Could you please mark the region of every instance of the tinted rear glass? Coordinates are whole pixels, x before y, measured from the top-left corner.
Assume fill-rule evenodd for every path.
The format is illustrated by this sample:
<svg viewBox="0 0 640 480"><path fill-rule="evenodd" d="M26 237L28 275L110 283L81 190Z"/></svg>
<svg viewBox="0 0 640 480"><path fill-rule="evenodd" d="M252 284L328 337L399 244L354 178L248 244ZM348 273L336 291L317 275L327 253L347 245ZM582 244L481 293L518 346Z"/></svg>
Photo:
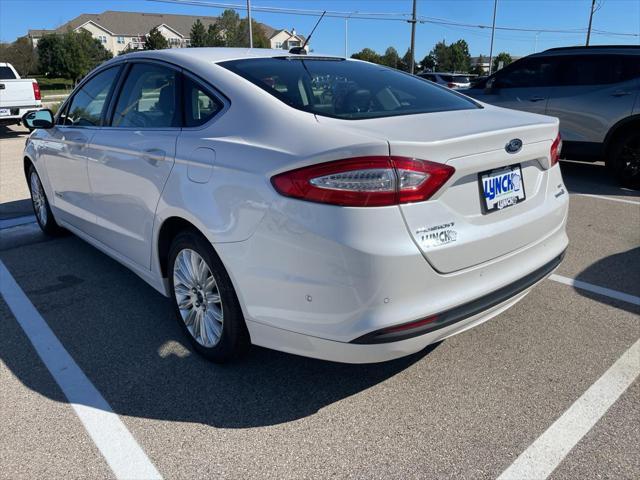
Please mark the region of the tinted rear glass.
<svg viewBox="0 0 640 480"><path fill-rule="evenodd" d="M480 108L476 103L462 96L424 81L417 77L388 68L363 62L316 58L282 57L238 60L222 62L221 65L251 82L292 107L320 115L348 119L376 118L401 115Z"/></svg>
<svg viewBox="0 0 640 480"><path fill-rule="evenodd" d="M441 77L445 82L458 83L469 83L470 79L468 76L460 75L441 75Z"/></svg>
<svg viewBox="0 0 640 480"><path fill-rule="evenodd" d="M4 66L0 66L0 80L3 80L16 79L16 77L12 70L8 67Z"/></svg>

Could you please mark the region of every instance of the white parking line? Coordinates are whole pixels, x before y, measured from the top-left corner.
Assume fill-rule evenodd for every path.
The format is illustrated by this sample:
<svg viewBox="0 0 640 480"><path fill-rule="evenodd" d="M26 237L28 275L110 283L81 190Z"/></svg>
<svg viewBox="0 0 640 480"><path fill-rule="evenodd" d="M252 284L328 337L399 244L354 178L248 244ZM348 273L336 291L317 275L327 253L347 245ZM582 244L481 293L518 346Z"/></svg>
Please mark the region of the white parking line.
<svg viewBox="0 0 640 480"><path fill-rule="evenodd" d="M615 198L606 196L590 194L582 193L575 193L571 192L572 195L582 196L587 197L605 200L636 205L640 205L640 201L630 200L619 198Z"/></svg>
<svg viewBox="0 0 640 480"><path fill-rule="evenodd" d="M14 218L4 219L0 219L0 230L17 226L19 226L36 222L36 219L34 215L23 216Z"/></svg>
<svg viewBox="0 0 640 480"><path fill-rule="evenodd" d="M0 293L37 352L39 356L69 401L90 436L118 479L161 479L162 477L123 423L100 393L72 358L8 271L4 264L0 260Z"/></svg>
<svg viewBox="0 0 640 480"><path fill-rule="evenodd" d="M579 398L530 446L499 476L497 480L545 479L551 474L570 451L590 430L640 374L640 340L637 341Z"/></svg>
<svg viewBox="0 0 640 480"><path fill-rule="evenodd" d="M599 286L555 274L552 274L548 279L583 290L598 294L635 305L640 305L640 297Z"/></svg>

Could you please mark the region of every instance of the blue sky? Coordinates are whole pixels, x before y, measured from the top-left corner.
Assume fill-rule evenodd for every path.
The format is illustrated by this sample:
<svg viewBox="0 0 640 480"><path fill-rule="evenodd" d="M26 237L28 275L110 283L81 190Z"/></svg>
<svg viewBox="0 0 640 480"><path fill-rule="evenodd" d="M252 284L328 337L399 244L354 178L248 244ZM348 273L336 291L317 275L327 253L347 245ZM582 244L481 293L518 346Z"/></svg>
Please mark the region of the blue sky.
<svg viewBox="0 0 640 480"><path fill-rule="evenodd" d="M218 15L223 9L217 8L160 3L146 0L0 0L0 41L12 41L32 28L53 28L82 13L97 13L107 10L177 13L196 15ZM560 30L585 29L588 23L590 0L498 0L497 26ZM594 29L612 32L634 33L636 37L620 37L598 34L593 35L592 44L640 44L640 0L599 0L603 5L594 17ZM351 19L348 23L348 54L367 47L382 51L392 44L403 54L410 44L410 24L398 21L367 20ZM404 13L410 13L412 0L252 0L252 5L321 10ZM477 25L491 25L493 0L418 0L418 15ZM467 40L472 55L489 54L490 30L426 23L417 25L416 44L416 56L421 59L432 47L436 41L444 39L449 43L460 38ZM497 31L494 52L507 51L515 55L524 55L555 46L583 44L586 35L581 32L569 33ZM345 47L345 20L336 18L325 18L314 35L312 43L314 51L331 54L343 54ZM295 28L299 33L307 34L316 22L314 17L297 15L254 12L254 18L277 28ZM244 4L245 0L219 0L219 3Z"/></svg>

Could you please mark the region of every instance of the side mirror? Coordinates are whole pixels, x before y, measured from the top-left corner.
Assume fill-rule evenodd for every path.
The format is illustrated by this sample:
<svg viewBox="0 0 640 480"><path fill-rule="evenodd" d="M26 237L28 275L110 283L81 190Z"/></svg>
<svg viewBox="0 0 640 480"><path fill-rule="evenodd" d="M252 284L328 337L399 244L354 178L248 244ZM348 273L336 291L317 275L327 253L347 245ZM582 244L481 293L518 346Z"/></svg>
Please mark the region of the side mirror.
<svg viewBox="0 0 640 480"><path fill-rule="evenodd" d="M54 127L54 120L52 111L48 109L41 109L43 110L30 111L23 115L22 119L22 123L30 129L34 129L39 128L48 129Z"/></svg>
<svg viewBox="0 0 640 480"><path fill-rule="evenodd" d="M489 77L485 82L484 94L489 94L494 93L495 87L495 77Z"/></svg>

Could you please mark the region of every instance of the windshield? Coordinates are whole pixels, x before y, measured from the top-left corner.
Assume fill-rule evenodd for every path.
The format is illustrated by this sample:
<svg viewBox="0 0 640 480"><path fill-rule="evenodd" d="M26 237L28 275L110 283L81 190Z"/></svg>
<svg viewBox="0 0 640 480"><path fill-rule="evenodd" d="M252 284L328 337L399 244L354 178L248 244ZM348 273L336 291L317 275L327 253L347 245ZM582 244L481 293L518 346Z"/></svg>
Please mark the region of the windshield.
<svg viewBox="0 0 640 480"><path fill-rule="evenodd" d="M337 59L287 57L246 59L223 62L220 65L243 77L292 107L320 115L348 119L376 118L402 115L481 108L470 99L424 81L417 77L389 68L364 62L349 61Z"/></svg>

